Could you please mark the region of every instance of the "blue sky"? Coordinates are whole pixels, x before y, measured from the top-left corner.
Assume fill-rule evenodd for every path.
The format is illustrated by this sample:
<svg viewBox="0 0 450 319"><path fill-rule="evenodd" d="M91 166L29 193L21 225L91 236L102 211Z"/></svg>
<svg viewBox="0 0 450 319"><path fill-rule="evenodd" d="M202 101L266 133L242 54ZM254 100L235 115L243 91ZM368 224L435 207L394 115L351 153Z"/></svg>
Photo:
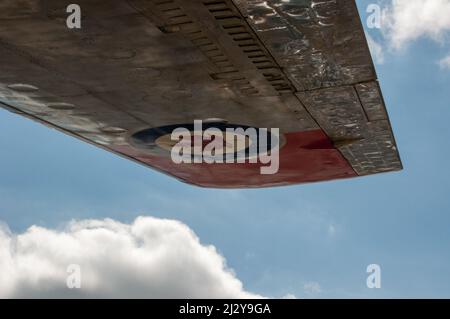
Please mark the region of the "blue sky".
<svg viewBox="0 0 450 319"><path fill-rule="evenodd" d="M72 219L107 218L129 223L139 216L151 216L178 220L189 226L198 236L202 243L214 245L224 257L248 291L267 296L281 297L290 294L300 297L338 298L359 297L379 298L422 297L450 297L450 171L449 167L450 69L437 62L450 55L450 46L447 40L448 28L444 25L439 38L425 33L412 36L403 42L401 49L393 49L390 36L396 30L367 30L383 49L383 63L377 63L376 67L405 169L401 172L340 181L261 190L212 190L190 186L13 114L0 110L0 219L15 233L24 232L31 224L56 229ZM366 288L366 266L375 263L382 268L382 289ZM366 18L365 8L371 1L358 1L362 18Z"/></svg>

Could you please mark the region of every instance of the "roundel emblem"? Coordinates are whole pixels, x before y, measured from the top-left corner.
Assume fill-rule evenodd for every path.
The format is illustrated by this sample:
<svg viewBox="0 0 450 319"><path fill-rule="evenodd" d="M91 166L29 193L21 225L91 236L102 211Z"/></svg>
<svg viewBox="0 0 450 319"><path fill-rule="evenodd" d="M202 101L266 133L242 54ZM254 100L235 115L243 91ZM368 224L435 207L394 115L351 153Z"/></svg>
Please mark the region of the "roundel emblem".
<svg viewBox="0 0 450 319"><path fill-rule="evenodd" d="M264 129L260 129L248 126L231 124L223 122L203 122L200 130L196 129L194 124L184 124L163 126L155 128L145 129L132 135L129 142L135 147L145 151L153 155L166 156L170 156L172 148L176 145L192 149L190 153L192 157L201 156L206 147L213 141L216 146L214 151L215 157L232 158L236 159L241 158L247 159L267 152L280 145L280 137L273 134L268 130ZM190 133L190 139L176 140L172 140L172 133L178 129L184 129ZM265 140L265 145L261 149L260 144ZM251 150L257 150L255 153Z"/></svg>

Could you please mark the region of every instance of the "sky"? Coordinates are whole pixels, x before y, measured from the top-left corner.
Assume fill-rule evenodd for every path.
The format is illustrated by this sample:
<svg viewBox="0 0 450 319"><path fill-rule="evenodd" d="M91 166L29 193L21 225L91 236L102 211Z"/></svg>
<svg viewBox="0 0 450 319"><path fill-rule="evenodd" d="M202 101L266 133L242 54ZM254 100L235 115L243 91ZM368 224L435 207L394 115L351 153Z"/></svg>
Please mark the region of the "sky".
<svg viewBox="0 0 450 319"><path fill-rule="evenodd" d="M450 129L450 0L417 0L373 1L359 0L358 4L368 37L380 82L404 166L402 172L345 180L277 188L245 190L227 190L205 189L191 186L6 111L0 109L0 297L98 297L214 297L237 298L257 297L296 298L450 298L450 170L448 165ZM81 265L82 289L68 290L65 282L68 264ZM378 4L382 10L381 28L368 29L366 8L371 4ZM372 264L381 266L381 289L368 289L366 267Z"/></svg>

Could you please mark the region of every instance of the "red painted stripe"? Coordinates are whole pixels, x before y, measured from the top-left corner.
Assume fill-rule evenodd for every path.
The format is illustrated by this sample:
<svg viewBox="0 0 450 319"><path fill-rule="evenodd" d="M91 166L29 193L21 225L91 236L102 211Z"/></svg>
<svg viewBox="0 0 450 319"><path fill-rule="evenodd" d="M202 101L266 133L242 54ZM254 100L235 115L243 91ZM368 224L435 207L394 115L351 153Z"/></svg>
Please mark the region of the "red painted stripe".
<svg viewBox="0 0 450 319"><path fill-rule="evenodd" d="M286 142L280 151L280 165L278 173L273 175L260 175L260 166L268 166L263 164L205 164L174 164L170 157L160 157L147 154L130 146L119 146L112 148L119 152L132 157L152 167L159 169L188 183L206 187L230 188L266 187L332 180L358 176L347 161L334 146L322 130L314 130L285 134Z"/></svg>

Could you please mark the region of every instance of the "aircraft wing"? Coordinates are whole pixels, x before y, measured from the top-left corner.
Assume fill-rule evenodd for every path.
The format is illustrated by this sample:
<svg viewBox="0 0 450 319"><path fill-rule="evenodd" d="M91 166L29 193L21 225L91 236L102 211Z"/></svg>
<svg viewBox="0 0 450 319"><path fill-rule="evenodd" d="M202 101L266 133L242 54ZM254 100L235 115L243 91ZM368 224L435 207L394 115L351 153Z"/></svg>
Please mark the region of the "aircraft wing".
<svg viewBox="0 0 450 319"><path fill-rule="evenodd" d="M73 1L57 0L2 0L0 4L0 106L102 148L173 176L187 183L208 187L231 188L276 186L347 178L400 170L402 166L355 2L348 0L114 0L77 0L82 15L81 29L69 29L66 24L68 6ZM218 118L225 123L257 128L280 128L283 142L280 152L280 166L277 174L261 175L259 163L175 164L159 142L175 127L191 124L195 120L211 121Z"/></svg>

